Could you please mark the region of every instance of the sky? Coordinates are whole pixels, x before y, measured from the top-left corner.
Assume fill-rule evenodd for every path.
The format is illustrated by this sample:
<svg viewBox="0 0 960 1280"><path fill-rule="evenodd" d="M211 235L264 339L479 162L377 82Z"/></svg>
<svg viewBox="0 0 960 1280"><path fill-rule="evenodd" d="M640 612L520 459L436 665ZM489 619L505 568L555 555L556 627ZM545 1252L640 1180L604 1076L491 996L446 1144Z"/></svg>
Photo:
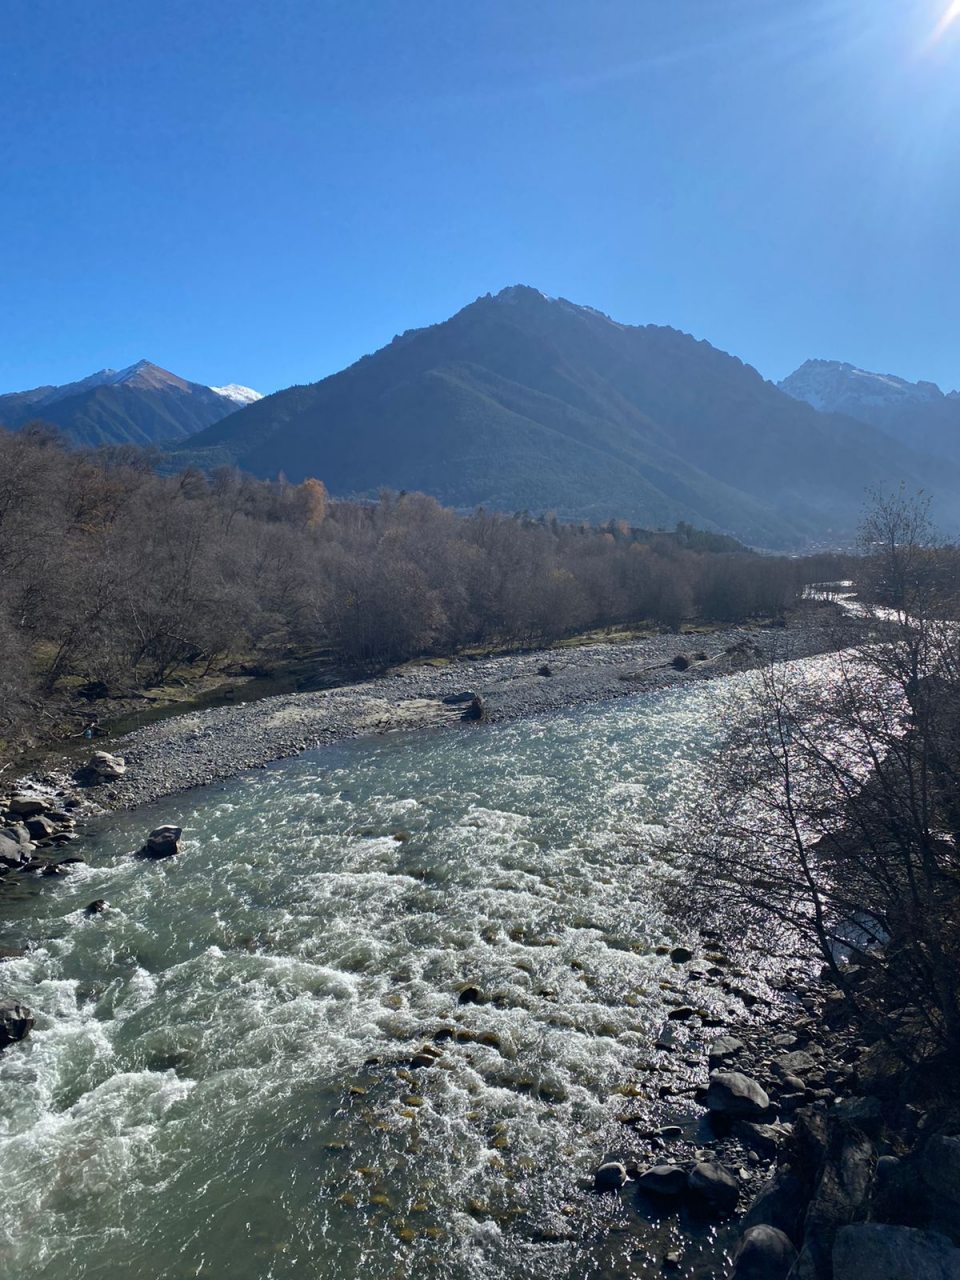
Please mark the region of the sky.
<svg viewBox="0 0 960 1280"><path fill-rule="evenodd" d="M844 359L870 369L960 388L960 0L434 0L3 0L0 56L0 392L60 382L146 358L198 382L247 384L261 391L318 380L411 328L441 321L480 295L518 282L598 308L624 322L670 324L732 352L776 380L810 357Z"/></svg>

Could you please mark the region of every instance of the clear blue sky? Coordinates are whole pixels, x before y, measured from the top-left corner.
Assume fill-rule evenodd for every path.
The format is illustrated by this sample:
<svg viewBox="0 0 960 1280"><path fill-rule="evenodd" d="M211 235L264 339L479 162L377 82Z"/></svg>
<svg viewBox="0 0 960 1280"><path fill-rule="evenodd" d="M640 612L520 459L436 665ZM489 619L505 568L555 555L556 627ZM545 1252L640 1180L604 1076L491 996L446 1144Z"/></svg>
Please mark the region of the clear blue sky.
<svg viewBox="0 0 960 1280"><path fill-rule="evenodd" d="M624 321L670 323L735 353L776 379L817 354L960 387L960 19L931 37L950 0L93 0L5 0L0 36L0 390L22 389L148 358L200 382L244 382L264 391L325 376L407 328L441 320L480 294L520 281L597 307Z"/></svg>

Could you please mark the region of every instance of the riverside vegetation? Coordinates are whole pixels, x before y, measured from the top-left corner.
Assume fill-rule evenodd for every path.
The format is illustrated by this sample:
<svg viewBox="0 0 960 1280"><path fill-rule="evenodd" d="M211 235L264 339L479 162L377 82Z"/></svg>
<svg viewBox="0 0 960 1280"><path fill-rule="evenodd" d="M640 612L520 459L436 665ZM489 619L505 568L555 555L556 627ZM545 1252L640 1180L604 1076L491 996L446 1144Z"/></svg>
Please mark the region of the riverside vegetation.
<svg viewBox="0 0 960 1280"><path fill-rule="evenodd" d="M460 516L421 494L385 494L376 502L332 501L320 479L295 484L262 482L231 468L157 475L149 455L126 447L96 452L68 450L50 431L37 427L0 433L0 650L0 756L30 743L75 735L120 697L175 680L189 685L217 671L256 672L291 656L325 659L337 671L356 674L423 655L544 645L593 629L615 626L678 629L686 622L729 623L752 617L780 619L810 581L837 575L842 565L828 557L797 560L753 554L732 539L683 527L657 534L618 522L600 527L478 511Z"/></svg>

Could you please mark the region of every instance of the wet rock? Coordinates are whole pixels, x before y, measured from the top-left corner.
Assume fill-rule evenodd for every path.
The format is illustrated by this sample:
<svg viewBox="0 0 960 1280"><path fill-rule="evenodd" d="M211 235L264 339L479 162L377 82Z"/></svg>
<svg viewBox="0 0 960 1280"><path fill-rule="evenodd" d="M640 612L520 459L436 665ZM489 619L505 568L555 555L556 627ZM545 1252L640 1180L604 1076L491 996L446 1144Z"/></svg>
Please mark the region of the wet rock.
<svg viewBox="0 0 960 1280"><path fill-rule="evenodd" d="M695 1164L688 1176L687 1185L691 1195L718 1214L725 1215L733 1212L739 1199L740 1187L735 1177L724 1166L710 1162L702 1161Z"/></svg>
<svg viewBox="0 0 960 1280"><path fill-rule="evenodd" d="M744 1044L733 1036L721 1036L714 1040L709 1047L708 1058L710 1071L719 1070L728 1064L730 1060L734 1058L744 1050Z"/></svg>
<svg viewBox="0 0 960 1280"><path fill-rule="evenodd" d="M57 825L47 817L42 815L27 818L24 824L31 839L37 841L47 839L55 835L57 831Z"/></svg>
<svg viewBox="0 0 960 1280"><path fill-rule="evenodd" d="M687 1189L687 1172L677 1165L664 1164L651 1167L640 1173L636 1180L638 1188L646 1193L662 1197L675 1197L680 1195Z"/></svg>
<svg viewBox="0 0 960 1280"><path fill-rule="evenodd" d="M62 864L56 863L48 863L43 868L41 874L46 877L62 877L69 874L68 868Z"/></svg>
<svg viewBox="0 0 960 1280"><path fill-rule="evenodd" d="M411 1068L416 1069L428 1068L435 1065L437 1058L434 1054L429 1054L424 1052L415 1055L411 1058L409 1064Z"/></svg>
<svg viewBox="0 0 960 1280"><path fill-rule="evenodd" d="M667 1125L656 1130L655 1136L665 1141L671 1141L679 1139L683 1136L683 1130L681 1126L677 1125Z"/></svg>
<svg viewBox="0 0 960 1280"><path fill-rule="evenodd" d="M452 706L466 704L473 702L479 695L473 690L466 690L458 693L446 696L442 700L442 704Z"/></svg>
<svg viewBox="0 0 960 1280"><path fill-rule="evenodd" d="M610 1161L599 1166L594 1175L594 1185L596 1190L603 1191L618 1190L627 1182L627 1172L624 1164L616 1161Z"/></svg>
<svg viewBox="0 0 960 1280"><path fill-rule="evenodd" d="M696 1011L693 1007L686 1005L680 1005L670 1010L667 1016L670 1021L685 1021L695 1016Z"/></svg>
<svg viewBox="0 0 960 1280"><path fill-rule="evenodd" d="M678 1027L669 1021L662 1024L659 1034L655 1043L655 1047L662 1050L668 1051L677 1047L679 1043Z"/></svg>
<svg viewBox="0 0 960 1280"><path fill-rule="evenodd" d="M88 904L84 910L85 915L92 916L104 912L107 908L108 904L106 900L101 898L95 900Z"/></svg>
<svg viewBox="0 0 960 1280"><path fill-rule="evenodd" d="M179 839L182 834L182 828L174 825L166 824L156 828L149 833L145 844L139 852L142 857L153 859L161 859L175 855L179 852Z"/></svg>
<svg viewBox="0 0 960 1280"><path fill-rule="evenodd" d="M461 717L461 721L472 722L478 722L486 719L486 705L483 698L478 694L471 701L464 711Z"/></svg>
<svg viewBox="0 0 960 1280"><path fill-rule="evenodd" d="M710 1076L706 1097L706 1104L710 1111L734 1118L750 1120L765 1118L770 1108L770 1099L761 1086L754 1080L738 1072L713 1072Z"/></svg>
<svg viewBox="0 0 960 1280"><path fill-rule="evenodd" d="M26 850L20 843L0 834L0 873L19 867L26 859L28 855Z"/></svg>
<svg viewBox="0 0 960 1280"><path fill-rule="evenodd" d="M797 1258L796 1249L788 1236L783 1232L769 1225L757 1225L748 1229L742 1236L735 1255L731 1280L787 1280L792 1274Z"/></svg>
<svg viewBox="0 0 960 1280"><path fill-rule="evenodd" d="M552 677L554 673L549 664L543 664L538 667L537 674L541 677Z"/></svg>
<svg viewBox="0 0 960 1280"><path fill-rule="evenodd" d="M691 665L691 661L690 657L684 654L677 654L673 659L671 664L674 669L678 671L686 671Z"/></svg>
<svg viewBox="0 0 960 1280"><path fill-rule="evenodd" d="M36 816L45 812L49 807L49 801L33 793L16 793L9 802L7 808L12 815L25 818Z"/></svg>
<svg viewBox="0 0 960 1280"><path fill-rule="evenodd" d="M0 1050L25 1039L34 1025L34 1019L30 1009L16 1001L5 1001L0 1004Z"/></svg>
<svg viewBox="0 0 960 1280"><path fill-rule="evenodd" d="M688 948L681 946L676 946L670 952L670 958L673 963L678 964L683 964L691 961L694 957L694 952Z"/></svg>
<svg viewBox="0 0 960 1280"><path fill-rule="evenodd" d="M834 1280L910 1280L960 1280L960 1249L954 1248L948 1238L938 1233L904 1227L870 1223L859 1223L841 1227L837 1233L832 1255Z"/></svg>
<svg viewBox="0 0 960 1280"><path fill-rule="evenodd" d="M458 996L458 1004L465 1005L479 1004L482 1000L482 996L480 990L474 986L469 986L462 989Z"/></svg>

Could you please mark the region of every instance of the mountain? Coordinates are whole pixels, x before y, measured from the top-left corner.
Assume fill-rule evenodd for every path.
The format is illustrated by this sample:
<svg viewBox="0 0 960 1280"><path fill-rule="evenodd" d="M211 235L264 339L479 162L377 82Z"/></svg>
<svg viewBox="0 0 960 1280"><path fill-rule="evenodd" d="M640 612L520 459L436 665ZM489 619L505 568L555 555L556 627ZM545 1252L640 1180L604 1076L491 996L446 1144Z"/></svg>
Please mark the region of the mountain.
<svg viewBox="0 0 960 1280"><path fill-rule="evenodd" d="M56 426L75 443L89 446L124 443L146 446L182 440L261 398L258 392L235 384L219 387L209 387L185 380L144 359L121 371L105 369L79 381L59 386L44 386L29 391L0 395L0 424L16 429L35 419Z"/></svg>
<svg viewBox="0 0 960 1280"><path fill-rule="evenodd" d="M175 458L204 466L230 461L260 476L321 477L334 494L372 495L382 486L426 491L457 507L484 505L503 510L555 511L560 517L600 520L618 516L646 526L671 526L681 520L767 546L786 546L808 539L836 540L854 528L866 486L893 481L921 484L937 475L948 494L960 493L960 470L934 462L851 417L821 413L783 392L738 359L670 327L624 325L591 308L552 298L524 285L480 298L445 322L401 335L384 348L320 382L277 392L197 434Z"/></svg>
<svg viewBox="0 0 960 1280"><path fill-rule="evenodd" d="M842 413L879 428L892 437L915 448L960 462L960 391L945 393L935 383L923 381L913 383L893 375L872 373L845 362L811 359L778 384L784 392L821 410Z"/></svg>

